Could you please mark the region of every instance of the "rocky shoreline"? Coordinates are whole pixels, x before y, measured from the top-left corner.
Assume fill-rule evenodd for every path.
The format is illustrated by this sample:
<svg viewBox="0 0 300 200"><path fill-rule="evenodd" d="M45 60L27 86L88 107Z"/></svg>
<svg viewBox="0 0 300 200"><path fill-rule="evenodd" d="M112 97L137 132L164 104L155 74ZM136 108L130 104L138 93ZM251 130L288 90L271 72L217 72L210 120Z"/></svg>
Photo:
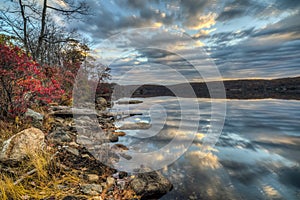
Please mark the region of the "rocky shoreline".
<svg viewBox="0 0 300 200"><path fill-rule="evenodd" d="M19 167L21 163L26 165L26 160L29 153L47 150L51 152L50 158L52 167L48 173L57 169L62 177L69 172L75 179L78 179L77 183L67 181L56 185L57 190L70 195L60 196L51 195L40 199L111 199L158 199L172 189L172 185L169 180L164 177L158 172L144 168L139 169L139 173L133 174L117 170L105 165L97 159L97 145L115 143L110 148L114 151L123 151L125 156L128 148L121 144L117 143L119 137L125 137L125 132L117 131L114 125L115 116L105 110L111 105L104 98L99 97L96 102L97 114L89 112L88 110L82 109L75 110L75 114L79 117L74 120L72 108L64 106L54 106L50 108L50 112L45 116L32 110L27 110L27 116L32 119L32 123L35 128L29 128L13 136L4 142L0 154L0 173L14 171L14 167ZM36 169L31 169L32 172L25 175L14 177L14 184L18 185L38 173ZM96 118L99 126L104 131L105 139L97 137L97 133L90 129ZM23 199L36 199L25 194ZM81 128L85 130L84 134L77 134ZM112 159L119 159L114 154ZM44 130L48 127L49 131L44 133ZM93 147L95 152L90 152ZM28 152L28 146L30 151Z"/></svg>

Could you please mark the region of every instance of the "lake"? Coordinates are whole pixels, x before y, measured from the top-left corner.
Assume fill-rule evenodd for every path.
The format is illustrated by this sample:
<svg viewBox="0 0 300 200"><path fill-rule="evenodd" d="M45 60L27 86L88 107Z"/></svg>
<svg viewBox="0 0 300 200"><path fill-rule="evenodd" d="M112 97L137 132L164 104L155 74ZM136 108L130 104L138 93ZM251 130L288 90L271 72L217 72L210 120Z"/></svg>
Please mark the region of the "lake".
<svg viewBox="0 0 300 200"><path fill-rule="evenodd" d="M160 171L167 176L174 186L173 190L160 199L166 200L173 199L251 199L300 199L300 101L267 99L263 100L212 100L215 105L226 103L226 115L222 132L217 136L215 145L210 145L204 149L205 139L208 135L213 121L223 120L221 116L217 114L211 115L211 99L164 97L144 98L142 104L124 105L115 104L111 111L129 111L144 114L127 118L116 122L116 126L133 123L149 123L153 126L148 130L124 130L127 135L118 141L129 148L128 155L132 152L149 153L162 149L168 144L172 144L168 150L160 156L153 156L153 162L158 161L166 165ZM179 135L183 142L191 137L184 137L192 133L194 138L182 156L180 150L181 142L172 143L174 137ZM165 161L166 157L174 155L178 157L174 162ZM199 111L194 109L194 105L199 105ZM142 159L140 164L144 165Z"/></svg>

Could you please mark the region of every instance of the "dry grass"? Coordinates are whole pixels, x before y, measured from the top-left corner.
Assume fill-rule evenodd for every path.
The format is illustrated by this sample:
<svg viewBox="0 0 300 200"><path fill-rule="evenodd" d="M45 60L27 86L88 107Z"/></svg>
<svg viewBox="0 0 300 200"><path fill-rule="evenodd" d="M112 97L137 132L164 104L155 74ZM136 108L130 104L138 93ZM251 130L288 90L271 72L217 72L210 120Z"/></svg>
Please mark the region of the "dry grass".
<svg viewBox="0 0 300 200"><path fill-rule="evenodd" d="M71 195L85 197L88 199L94 199L90 196L82 195L80 191L80 185L89 183L84 179L77 175L82 171L71 169L66 170L63 164L53 157L54 152L49 150L42 152L32 152L28 151L29 154L27 159L17 167L11 168L7 168L7 170L1 170L0 181L0 200L21 199L43 199L51 197L57 199L61 199L66 196ZM116 187L113 191L113 197L116 199L133 199L131 198L141 199L131 190L120 190ZM108 190L105 188L100 196L104 199L108 199L109 195L107 195ZM109 172L103 174L103 176L108 177L109 176Z"/></svg>
<svg viewBox="0 0 300 200"><path fill-rule="evenodd" d="M53 197L56 199L61 199L66 196L71 195L86 197L87 199L91 199L94 197L82 195L80 191L80 185L88 183L85 179L81 178L78 174L82 174L82 171L71 169L65 169L63 163L61 163L53 156L56 151L54 147L47 147L44 151L34 152L28 148L28 158L18 165L13 167L0 164L0 200L23 199L43 199ZM23 130L32 126L31 121L21 120L18 119L13 122L0 121L0 149L3 142L15 134ZM139 199L132 190L118 190L116 187L113 192L114 199L131 199L134 197ZM45 112L45 118L43 124L43 131L47 133L55 121L53 117L49 117ZM109 170L101 175L103 181L112 174ZM102 199L108 199L106 188L101 195Z"/></svg>
<svg viewBox="0 0 300 200"><path fill-rule="evenodd" d="M24 121L19 121L18 119L14 122L10 121L6 121L0 120L0 144L2 144L2 142L6 140L15 134L27 128L29 128L32 126L29 121L23 120Z"/></svg>
<svg viewBox="0 0 300 200"><path fill-rule="evenodd" d="M42 199L51 196L55 197L59 199L75 191L73 190L77 189L78 185L81 181L72 171L66 172L61 169L55 164L57 162L50 156L51 152L31 152L26 160L16 168L10 168L4 172L1 172L0 181L0 200L19 199L24 199L28 198L33 199ZM32 172L34 173L27 173Z"/></svg>

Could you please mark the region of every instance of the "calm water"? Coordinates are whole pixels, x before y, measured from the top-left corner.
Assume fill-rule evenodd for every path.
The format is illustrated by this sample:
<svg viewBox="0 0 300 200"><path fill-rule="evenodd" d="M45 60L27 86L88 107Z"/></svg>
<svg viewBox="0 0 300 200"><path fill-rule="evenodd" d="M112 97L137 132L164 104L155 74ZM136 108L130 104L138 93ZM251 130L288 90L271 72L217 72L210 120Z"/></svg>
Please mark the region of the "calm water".
<svg viewBox="0 0 300 200"><path fill-rule="evenodd" d="M220 120L218 116L211 118L211 101L203 99L188 99L172 97L156 97L144 99L142 104L132 105L117 105L113 106L113 111L125 111L129 109L134 112L140 112L144 115L127 118L116 123L117 127L126 123L143 122L152 124L151 130L124 130L128 134L120 139L120 143L124 144L130 148L129 152L150 152L158 150L171 142L175 135L180 135L188 134L194 129L195 123L198 125L195 139L186 152L179 159L160 170L173 182L174 189L162 198L163 200L176 199L264 199L300 199L300 101L272 100L227 100L227 110L224 127L216 145L211 147L211 152L203 153L203 139L207 136L211 121ZM195 111L191 105L198 102L200 112ZM176 145L169 151L176 154ZM181 111L179 102L186 108ZM225 103L219 100L214 102L220 104ZM200 121L197 120L200 113Z"/></svg>

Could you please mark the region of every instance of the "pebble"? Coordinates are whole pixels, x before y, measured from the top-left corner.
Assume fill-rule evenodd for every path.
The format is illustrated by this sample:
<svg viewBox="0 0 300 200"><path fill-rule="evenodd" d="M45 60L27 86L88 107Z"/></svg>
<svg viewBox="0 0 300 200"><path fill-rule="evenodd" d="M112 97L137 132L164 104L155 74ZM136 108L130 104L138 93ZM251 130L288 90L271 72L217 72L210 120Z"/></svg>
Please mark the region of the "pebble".
<svg viewBox="0 0 300 200"><path fill-rule="evenodd" d="M81 186L81 190L84 194L88 195L92 195L93 196L98 195L102 193L102 186L98 184L85 184Z"/></svg>
<svg viewBox="0 0 300 200"><path fill-rule="evenodd" d="M99 180L99 176L96 174L86 174L84 175L85 179L86 179L90 182L97 182Z"/></svg>
<svg viewBox="0 0 300 200"><path fill-rule="evenodd" d="M65 147L66 150L70 153L71 153L76 156L79 156L80 154L78 150L78 149L67 146L68 147Z"/></svg>
<svg viewBox="0 0 300 200"><path fill-rule="evenodd" d="M112 177L108 177L106 182L108 186L111 186L115 184L115 179Z"/></svg>
<svg viewBox="0 0 300 200"><path fill-rule="evenodd" d="M122 131L116 131L118 132L113 132L113 134L121 137L126 135L126 133Z"/></svg>

